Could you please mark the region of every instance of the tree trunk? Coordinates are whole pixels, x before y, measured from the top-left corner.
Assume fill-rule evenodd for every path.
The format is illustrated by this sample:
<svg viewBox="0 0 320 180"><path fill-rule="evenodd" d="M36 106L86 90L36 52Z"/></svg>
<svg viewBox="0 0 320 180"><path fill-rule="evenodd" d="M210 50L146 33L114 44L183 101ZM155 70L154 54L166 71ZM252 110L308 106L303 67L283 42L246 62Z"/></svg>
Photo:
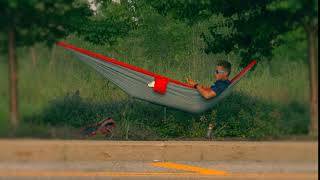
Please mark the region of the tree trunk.
<svg viewBox="0 0 320 180"><path fill-rule="evenodd" d="M15 35L15 30L12 28L10 28L8 34L8 52L9 64L8 62L9 68L9 83L10 103L10 122L14 130L17 128L18 124L18 106L17 79L18 81L17 72L17 63L16 54Z"/></svg>
<svg viewBox="0 0 320 180"><path fill-rule="evenodd" d="M317 32L316 28L309 28L307 33L308 39L308 55L310 70L310 114L311 120L309 130L309 134L313 136L318 136L318 65L317 48L317 44L316 46L317 40Z"/></svg>

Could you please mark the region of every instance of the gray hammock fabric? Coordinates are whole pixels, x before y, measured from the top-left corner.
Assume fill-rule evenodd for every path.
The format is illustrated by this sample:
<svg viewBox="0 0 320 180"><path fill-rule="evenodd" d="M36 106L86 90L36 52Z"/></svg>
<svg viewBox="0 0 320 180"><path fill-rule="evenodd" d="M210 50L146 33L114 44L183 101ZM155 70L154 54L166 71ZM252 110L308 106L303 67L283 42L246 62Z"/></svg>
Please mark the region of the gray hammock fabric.
<svg viewBox="0 0 320 180"><path fill-rule="evenodd" d="M62 44L57 44L67 48L76 55L76 57L93 68L124 91L130 95L137 98L157 104L170 107L184 111L192 113L200 113L205 111L211 108L229 94L232 89L239 81L243 75L247 73L252 66L232 80L230 86L222 93L218 96L212 99L208 100L204 99L197 91L198 90L192 88L183 86L175 83L169 82L165 94L160 94L156 92L152 88L148 86L149 83L155 80L155 77L149 75L129 68L118 65L108 61L99 59L86 54L82 52L77 51L77 49L71 49L69 44L68 48Z"/></svg>

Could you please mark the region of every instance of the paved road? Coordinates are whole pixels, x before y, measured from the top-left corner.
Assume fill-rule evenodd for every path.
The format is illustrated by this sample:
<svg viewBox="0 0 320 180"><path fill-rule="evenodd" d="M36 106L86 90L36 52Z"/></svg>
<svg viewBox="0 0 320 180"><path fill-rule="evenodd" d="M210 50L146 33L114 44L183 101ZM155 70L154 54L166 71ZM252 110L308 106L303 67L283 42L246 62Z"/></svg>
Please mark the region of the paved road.
<svg viewBox="0 0 320 180"><path fill-rule="evenodd" d="M257 161L308 161L312 162L318 159L318 145L317 141L304 142L276 141L268 141L264 142L260 141L180 141L99 141L77 140L34 140L30 139L4 140L0 140L0 161L91 161L143 161L151 161L155 159L166 161Z"/></svg>
<svg viewBox="0 0 320 180"><path fill-rule="evenodd" d="M299 180L318 179L317 175L318 171L318 162L304 162L254 161L208 161L194 162L186 161L170 162L148 161L126 161L84 162L86 161L72 162L11 162L0 161L0 180L30 180L28 179L61 180L73 179L108 180L110 179L115 180L121 179L136 180L144 179L163 180L170 179L174 180L197 179L216 179L245 180L250 179L287 180L291 180L295 179Z"/></svg>
<svg viewBox="0 0 320 180"><path fill-rule="evenodd" d="M113 179L142 180L147 179L164 180L168 179L177 180L194 179L198 180L203 179L237 180L241 179L246 180L256 179L257 180L265 179L270 180L299 180L318 179L317 175L318 171L318 142L308 142L207 142L197 141L199 142L188 141L180 142L174 141L170 142L160 141L155 142L99 141L71 140L67 141L63 140L17 140L0 140L0 180L31 180L35 179L66 180L73 179L108 180ZM156 159L162 161L153 161Z"/></svg>

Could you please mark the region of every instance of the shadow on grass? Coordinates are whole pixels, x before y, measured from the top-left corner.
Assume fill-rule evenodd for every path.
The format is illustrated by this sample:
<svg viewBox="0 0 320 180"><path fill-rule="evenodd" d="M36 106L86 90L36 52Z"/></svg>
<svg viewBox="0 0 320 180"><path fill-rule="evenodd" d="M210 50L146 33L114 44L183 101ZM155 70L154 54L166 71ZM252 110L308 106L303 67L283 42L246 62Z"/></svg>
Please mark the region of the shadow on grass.
<svg viewBox="0 0 320 180"><path fill-rule="evenodd" d="M112 139L123 140L157 140L180 139L195 139L204 137L209 123L215 124L213 135L216 138L225 138L230 137L259 140L257 139L279 138L283 136L298 135L307 134L309 120L307 107L301 104L294 102L285 105L265 102L256 98L237 92L232 94L210 111L197 115L159 106L146 102L130 98L124 101L118 102L95 102L81 97L78 90L65 96L52 100L42 112L33 115L24 119L24 127L22 126L17 136L28 136L35 137L76 139L80 137L77 130L82 127L96 122L107 117L111 117L115 120L117 125L112 137ZM36 130L30 131L31 127Z"/></svg>

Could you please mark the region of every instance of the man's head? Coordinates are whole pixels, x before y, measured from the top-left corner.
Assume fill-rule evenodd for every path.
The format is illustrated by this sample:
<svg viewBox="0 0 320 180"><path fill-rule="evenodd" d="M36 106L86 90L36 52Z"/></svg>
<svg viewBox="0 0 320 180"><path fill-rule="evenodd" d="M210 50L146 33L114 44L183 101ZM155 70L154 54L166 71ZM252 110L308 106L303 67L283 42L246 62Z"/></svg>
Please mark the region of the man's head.
<svg viewBox="0 0 320 180"><path fill-rule="evenodd" d="M215 74L216 80L226 80L228 79L231 72L231 65L228 61L222 60L224 61L219 61L216 66Z"/></svg>

